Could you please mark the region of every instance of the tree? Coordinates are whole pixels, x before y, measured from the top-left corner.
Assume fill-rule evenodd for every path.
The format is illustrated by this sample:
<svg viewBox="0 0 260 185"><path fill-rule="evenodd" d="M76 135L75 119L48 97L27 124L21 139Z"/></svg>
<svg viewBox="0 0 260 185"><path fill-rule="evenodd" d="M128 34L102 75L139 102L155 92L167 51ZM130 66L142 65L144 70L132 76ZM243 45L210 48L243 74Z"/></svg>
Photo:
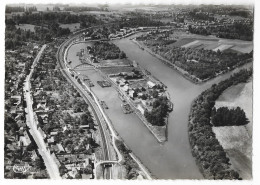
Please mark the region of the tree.
<svg viewBox="0 0 260 185"><path fill-rule="evenodd" d="M121 59L126 58L126 55L124 51L121 51L119 55L120 60Z"/></svg>

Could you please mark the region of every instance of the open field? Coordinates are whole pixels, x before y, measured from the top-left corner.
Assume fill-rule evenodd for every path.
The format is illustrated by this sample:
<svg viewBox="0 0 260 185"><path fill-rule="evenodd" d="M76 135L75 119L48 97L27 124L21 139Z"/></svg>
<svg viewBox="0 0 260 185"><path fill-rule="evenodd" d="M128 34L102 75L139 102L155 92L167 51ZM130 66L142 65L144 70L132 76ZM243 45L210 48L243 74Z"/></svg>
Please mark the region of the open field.
<svg viewBox="0 0 260 185"><path fill-rule="evenodd" d="M100 65L105 66L110 66L125 65L131 65L132 63L130 60L126 59L115 59L113 60L102 60L100 61Z"/></svg>
<svg viewBox="0 0 260 185"><path fill-rule="evenodd" d="M59 24L61 28L69 28L71 32L73 32L79 29L80 29L80 23L73 23L71 24Z"/></svg>
<svg viewBox="0 0 260 185"><path fill-rule="evenodd" d="M208 36L199 35L187 33L179 31L180 32L177 31L172 34L169 36L177 40L178 41L170 45L177 47L192 48L210 50L217 51L218 49L221 51L230 50L234 52L241 53L248 53L252 51L253 49L253 45L252 41L247 41L232 39L220 39L212 35Z"/></svg>
<svg viewBox="0 0 260 185"><path fill-rule="evenodd" d="M240 107L244 110L246 115L249 120L249 122L246 126L249 134L252 135L253 114L253 106L252 108L253 102L253 98L252 100L253 94L253 83L251 79L248 83L244 84L239 84L233 87L228 88L219 98L215 105L216 108L223 106L225 106L230 107L230 108L239 106Z"/></svg>
<svg viewBox="0 0 260 185"><path fill-rule="evenodd" d="M135 68L133 67L110 67L108 68L102 68L100 69L103 73L108 74L116 74L122 72L133 72L131 71Z"/></svg>
<svg viewBox="0 0 260 185"><path fill-rule="evenodd" d="M209 39L211 40L203 39L202 41L202 39L188 38L183 38L185 39L181 39L172 45L186 48L201 49L217 51L220 50L221 52L226 50L230 49L235 52L242 53L248 53L252 51L253 47L252 43L243 43L243 41L239 42L235 40L235 41L224 40L220 40L214 39L216 40Z"/></svg>
<svg viewBox="0 0 260 185"><path fill-rule="evenodd" d="M35 25L27 24L18 24L20 25L15 25L17 29L18 28L19 28L26 31L29 30L32 32L35 32Z"/></svg>
<svg viewBox="0 0 260 185"><path fill-rule="evenodd" d="M248 124L244 126L235 126L217 127L213 127L213 130L217 138L227 153L231 161L233 168L239 172L240 176L244 179L252 179L252 79L250 82L236 85L229 88L222 94L216 102L216 108L223 107L221 106L226 106L231 108L239 106L245 111L246 115L249 120Z"/></svg>
<svg viewBox="0 0 260 185"><path fill-rule="evenodd" d="M196 39L194 38L182 38L184 39L180 39L176 42L171 45L173 46L180 47L194 41Z"/></svg>

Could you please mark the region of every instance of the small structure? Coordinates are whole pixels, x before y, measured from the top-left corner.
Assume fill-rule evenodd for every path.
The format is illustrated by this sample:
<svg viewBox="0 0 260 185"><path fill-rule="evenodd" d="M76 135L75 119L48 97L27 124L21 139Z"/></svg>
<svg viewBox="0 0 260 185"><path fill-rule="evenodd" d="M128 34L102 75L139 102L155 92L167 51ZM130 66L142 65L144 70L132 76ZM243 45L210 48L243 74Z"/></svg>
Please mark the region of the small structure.
<svg viewBox="0 0 260 185"><path fill-rule="evenodd" d="M142 114L144 114L145 110L141 104L139 104L138 103L137 108Z"/></svg>
<svg viewBox="0 0 260 185"><path fill-rule="evenodd" d="M137 93L133 90L131 90L129 91L129 95L132 99L136 97L137 97Z"/></svg>
<svg viewBox="0 0 260 185"><path fill-rule="evenodd" d="M149 88L153 88L156 84L151 81L148 81L147 84Z"/></svg>

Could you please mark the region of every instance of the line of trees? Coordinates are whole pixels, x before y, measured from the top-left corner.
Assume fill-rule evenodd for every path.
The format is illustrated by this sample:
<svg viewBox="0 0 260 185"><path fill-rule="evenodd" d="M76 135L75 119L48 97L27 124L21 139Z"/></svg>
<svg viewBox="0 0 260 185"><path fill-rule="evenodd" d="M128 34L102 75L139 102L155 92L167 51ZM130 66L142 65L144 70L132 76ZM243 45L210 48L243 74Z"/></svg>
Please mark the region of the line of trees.
<svg viewBox="0 0 260 185"><path fill-rule="evenodd" d="M115 143L118 149L121 153L123 155L124 159L122 163L125 167L127 171L126 174L126 179L136 179L139 174L136 172L139 171L139 167L136 162L132 159L133 158L129 155L132 151L128 149L122 141L118 140L116 140Z"/></svg>
<svg viewBox="0 0 260 185"><path fill-rule="evenodd" d="M246 82L252 75L252 69L248 70L242 70L237 73L233 74L229 79L223 81L216 85L215 83L212 87L205 91L195 99L192 105L189 117L188 134L192 152L192 155L195 157L197 164L205 178L210 179L240 179L239 174L235 171L231 169L231 165L225 151L219 142L216 138L215 134L212 130L212 126L210 123L210 119L212 112L212 108L214 107L216 99L219 97L224 90L233 85Z"/></svg>

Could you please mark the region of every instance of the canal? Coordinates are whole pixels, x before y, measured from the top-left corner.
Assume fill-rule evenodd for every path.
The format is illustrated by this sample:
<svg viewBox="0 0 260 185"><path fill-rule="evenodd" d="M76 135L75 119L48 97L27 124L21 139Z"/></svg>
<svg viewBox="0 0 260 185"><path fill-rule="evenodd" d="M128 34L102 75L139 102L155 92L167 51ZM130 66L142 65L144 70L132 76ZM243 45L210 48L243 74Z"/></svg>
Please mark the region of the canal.
<svg viewBox="0 0 260 185"><path fill-rule="evenodd" d="M168 121L168 141L161 145L138 118L135 114L123 114L121 107L121 102L115 89L111 87L109 88L101 88L96 82L103 78L94 70L79 71L79 72L89 76L95 86L92 89L99 99L105 101L109 108L106 112L111 120L116 130L133 152L151 172L157 179L202 179L203 177L199 171L194 159L191 154L187 130L188 122L188 118L191 102L203 91L208 88L214 83L216 83L229 77L233 72L228 73L203 84L204 85L196 85L184 78L177 72L173 70L148 53L137 46L128 38L113 41L120 49L124 51L130 60L134 60L149 71L157 78L165 84L174 104L174 110L170 113ZM248 64L243 67L249 67L253 64ZM73 54L71 59L77 55Z"/></svg>

